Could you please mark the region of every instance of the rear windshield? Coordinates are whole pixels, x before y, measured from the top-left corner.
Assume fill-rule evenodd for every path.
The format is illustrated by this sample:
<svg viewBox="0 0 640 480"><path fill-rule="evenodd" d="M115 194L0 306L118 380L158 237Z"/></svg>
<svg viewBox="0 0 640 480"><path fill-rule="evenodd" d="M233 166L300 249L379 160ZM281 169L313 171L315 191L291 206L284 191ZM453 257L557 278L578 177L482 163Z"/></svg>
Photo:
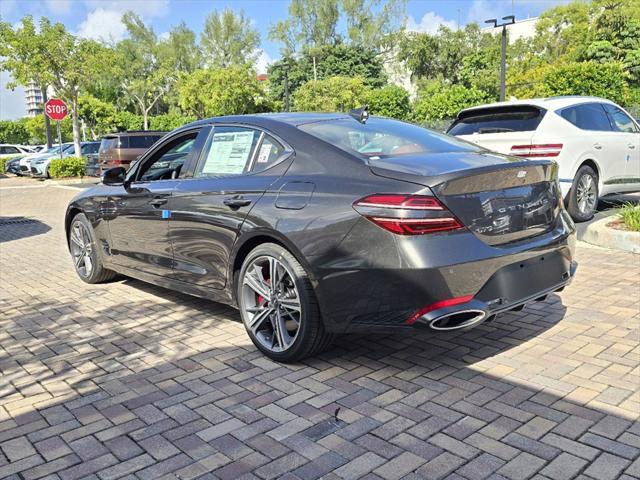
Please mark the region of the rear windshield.
<svg viewBox="0 0 640 480"><path fill-rule="evenodd" d="M119 144L119 137L104 137L101 141L100 146L100 150L106 150L116 148L118 148Z"/></svg>
<svg viewBox="0 0 640 480"><path fill-rule="evenodd" d="M493 133L535 131L544 115L545 111L533 106L508 106L506 107L497 107L481 109L475 109L471 111L461 113L458 118L452 125L447 132L451 135L463 135Z"/></svg>
<svg viewBox="0 0 640 480"><path fill-rule="evenodd" d="M379 118L370 118L365 125L351 118L317 122L300 125L300 129L344 150L373 160L392 157L406 154L458 152L465 151L479 151L479 148L451 137L407 123L389 119Z"/></svg>

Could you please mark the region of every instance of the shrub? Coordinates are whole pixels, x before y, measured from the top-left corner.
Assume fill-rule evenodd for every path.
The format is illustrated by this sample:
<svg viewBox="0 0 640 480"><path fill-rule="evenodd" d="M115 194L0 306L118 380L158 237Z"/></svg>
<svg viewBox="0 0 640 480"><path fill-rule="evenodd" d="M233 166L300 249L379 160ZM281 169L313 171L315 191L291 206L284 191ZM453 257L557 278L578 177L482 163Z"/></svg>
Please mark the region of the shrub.
<svg viewBox="0 0 640 480"><path fill-rule="evenodd" d="M368 94L367 102L369 105L371 114L404 120L408 118L410 113L410 106L409 93L403 88L397 85L388 85L382 88L373 90Z"/></svg>
<svg viewBox="0 0 640 480"><path fill-rule="evenodd" d="M169 113L155 116L149 118L149 127L151 130L170 131L196 120L195 116L185 116L175 113Z"/></svg>
<svg viewBox="0 0 640 480"><path fill-rule="evenodd" d="M632 231L636 231L640 232L640 204L636 205L630 203L626 203L620 210L620 216L628 229Z"/></svg>
<svg viewBox="0 0 640 480"><path fill-rule="evenodd" d="M489 100L486 94L474 87L468 88L458 84L454 85L437 84L437 83L428 86L420 92L418 100L414 106L414 120L419 123L429 122L435 120L440 120L454 118L460 110L473 106L485 103Z"/></svg>
<svg viewBox="0 0 640 480"><path fill-rule="evenodd" d="M347 77L336 76L320 80L312 80L302 85L293 95L293 103L295 111L312 111L325 112L346 111L363 106L369 94L369 90L366 86L364 80L360 77L351 78Z"/></svg>
<svg viewBox="0 0 640 480"><path fill-rule="evenodd" d="M53 178L80 177L84 175L86 163L86 159L81 157L68 157L61 159L53 159L49 165L49 175Z"/></svg>

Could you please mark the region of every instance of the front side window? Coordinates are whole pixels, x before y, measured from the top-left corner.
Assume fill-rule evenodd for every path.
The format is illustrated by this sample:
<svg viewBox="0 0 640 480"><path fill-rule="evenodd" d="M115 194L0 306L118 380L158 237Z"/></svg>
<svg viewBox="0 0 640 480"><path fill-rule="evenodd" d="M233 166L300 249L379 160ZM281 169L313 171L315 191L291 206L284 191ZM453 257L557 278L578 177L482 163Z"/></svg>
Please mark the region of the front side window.
<svg viewBox="0 0 640 480"><path fill-rule="evenodd" d="M214 127L203 150L203 155L195 173L195 177L238 175L248 171L257 144L260 139L261 132L250 128L238 127Z"/></svg>
<svg viewBox="0 0 640 480"><path fill-rule="evenodd" d="M2 153L5 154L17 154L21 152L15 147L9 146L4 146L6 147L2 147Z"/></svg>
<svg viewBox="0 0 640 480"><path fill-rule="evenodd" d="M166 180L179 178L182 172L183 166L193 148L198 131L181 136L169 142L165 145L142 165L140 171L137 175L138 181L148 182L151 181Z"/></svg>
<svg viewBox="0 0 640 480"><path fill-rule="evenodd" d="M350 118L315 122L301 125L300 129L327 142L351 153L374 160L408 154L462 152L481 151L480 148L447 135L441 134L407 123L389 119L379 118L371 118L364 124Z"/></svg>
<svg viewBox="0 0 640 480"><path fill-rule="evenodd" d="M595 103L577 105L560 110L560 115L575 126L583 130L598 131L611 131L611 125L603 107L599 104Z"/></svg>
<svg viewBox="0 0 640 480"><path fill-rule="evenodd" d="M631 118L623 111L619 108L613 105L605 104L604 107L612 120L612 124L614 131L622 132L627 133L634 133L638 131L637 128Z"/></svg>

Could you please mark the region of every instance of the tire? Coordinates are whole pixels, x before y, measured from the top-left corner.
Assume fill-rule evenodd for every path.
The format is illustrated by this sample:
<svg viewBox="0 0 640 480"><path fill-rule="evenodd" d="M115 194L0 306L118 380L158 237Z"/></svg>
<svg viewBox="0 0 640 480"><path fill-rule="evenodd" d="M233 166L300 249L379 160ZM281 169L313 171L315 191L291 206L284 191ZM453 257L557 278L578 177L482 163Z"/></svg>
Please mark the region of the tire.
<svg viewBox="0 0 640 480"><path fill-rule="evenodd" d="M89 284L93 284L102 283L112 279L116 276L115 272L104 268L101 253L91 224L83 213L79 213L73 219L70 226L69 241L69 247L76 272L80 279ZM85 252L83 256L81 252Z"/></svg>
<svg viewBox="0 0 640 480"><path fill-rule="evenodd" d="M598 185L598 175L589 165L583 165L578 170L576 174L571 188L568 194L568 202L567 210L575 222L582 222L590 220L596 212L599 198Z"/></svg>
<svg viewBox="0 0 640 480"><path fill-rule="evenodd" d="M279 245L271 243L265 243L253 249L245 259L236 281L235 287L240 313L247 332L255 346L268 357L279 362L294 362L319 353L330 345L334 336L325 330L316 298L308 274L291 253ZM273 276L278 279L274 287L271 281ZM278 326L280 334L275 333Z"/></svg>

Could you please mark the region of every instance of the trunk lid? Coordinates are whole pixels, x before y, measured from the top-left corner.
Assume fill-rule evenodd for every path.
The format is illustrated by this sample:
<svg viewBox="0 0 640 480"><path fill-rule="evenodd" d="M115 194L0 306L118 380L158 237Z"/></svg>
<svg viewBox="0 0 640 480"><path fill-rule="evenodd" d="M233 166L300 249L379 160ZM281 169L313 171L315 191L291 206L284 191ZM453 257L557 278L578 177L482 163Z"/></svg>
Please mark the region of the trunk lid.
<svg viewBox="0 0 640 480"><path fill-rule="evenodd" d="M535 132L531 131L532 132L516 132L494 133L460 135L457 137L465 140L485 148L489 150L504 154L509 154L513 145L531 145L533 137Z"/></svg>
<svg viewBox="0 0 640 480"><path fill-rule="evenodd" d="M466 227L487 244L498 245L518 241L545 233L554 228L560 210L560 195L557 183L557 164L548 160L528 161L481 152L470 153L450 153L402 156L387 160L371 162L370 167L374 174L428 186L435 195Z"/></svg>

